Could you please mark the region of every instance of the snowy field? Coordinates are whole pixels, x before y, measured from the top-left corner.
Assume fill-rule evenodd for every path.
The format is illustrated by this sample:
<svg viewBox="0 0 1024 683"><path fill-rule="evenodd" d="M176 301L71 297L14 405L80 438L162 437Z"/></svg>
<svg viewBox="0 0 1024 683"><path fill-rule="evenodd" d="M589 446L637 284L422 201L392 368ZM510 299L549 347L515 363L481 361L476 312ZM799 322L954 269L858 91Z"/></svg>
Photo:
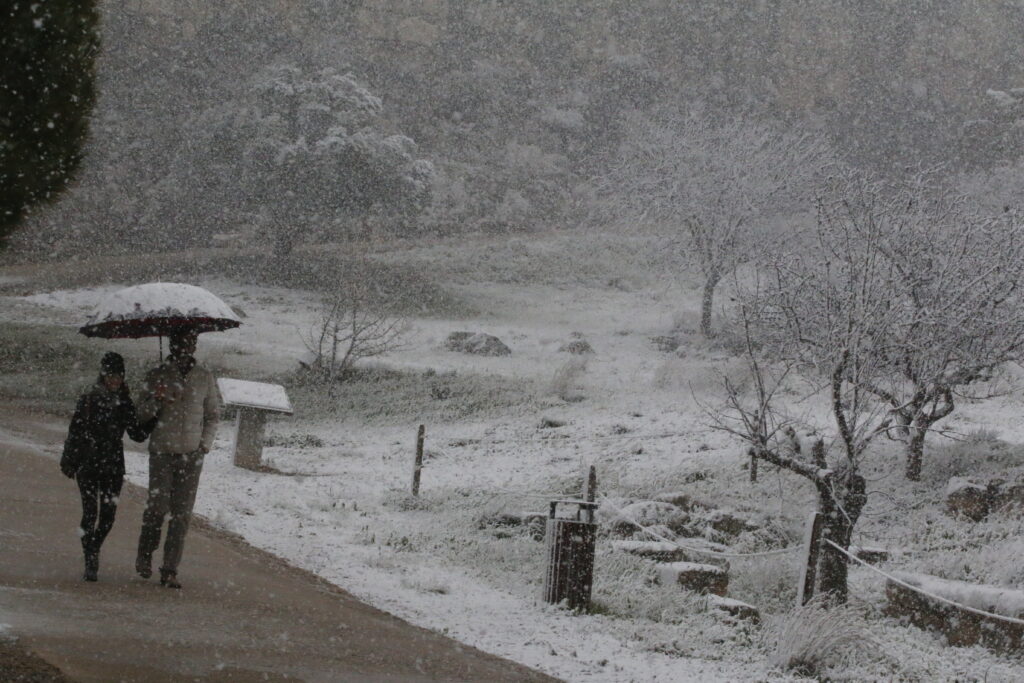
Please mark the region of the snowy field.
<svg viewBox="0 0 1024 683"><path fill-rule="evenodd" d="M709 426L716 382L721 373L738 377L743 367L726 352L687 334L678 352L661 352L651 338L696 326L697 289L636 279L639 285L454 281L449 287L480 312L473 318L413 317L402 349L373 360L368 377L343 386L330 406L310 387L293 383L293 374L307 350L303 338L316 324L316 296L308 292L218 280L198 281L245 315L241 329L201 336L198 356L230 378L284 382L289 388L296 415L270 420L264 462L282 473L254 473L231 466L231 422L225 421L206 463L195 509L210 521L404 619L572 681L788 680L769 664L776 624L793 602L798 556L732 562L729 595L760 607L765 622L759 627L725 618L677 590L650 585L648 569L611 551L606 537L599 538L595 578L595 614L576 617L540 601L544 547L520 528L506 529L486 523L504 513L543 512L549 499L574 495L588 466L597 467L599 494L613 507L681 488L752 517L771 517L780 534L776 547L795 543L815 495L787 475L765 471L757 485L748 483L739 446ZM969 526L942 515L939 477L914 485L902 481L895 446L885 445L869 469L874 492L854 542L903 549L888 566L963 578L965 557L988 558L972 570L979 580L1020 587L1021 522L1004 518ZM1024 679L1024 663L977 648L947 648L938 638L883 617L884 587L875 574L854 568L850 578L854 601L866 611L869 647L840 656L828 671L833 680L875 679L1012 681ZM969 442L1002 454L991 467L1020 468L1024 430L1020 390L957 412L947 426ZM79 325L91 307L115 285L4 296L0 311L5 321L62 326ZM513 350L508 357L477 357L444 350L444 339L458 329L496 334ZM419 500L408 497L417 425L426 426L426 459ZM117 343L137 359L157 361L155 339ZM576 333L596 351L584 361L557 349ZM146 485L146 457L134 450L128 456L128 478ZM963 453L936 442L950 464ZM95 340L96 358L106 346Z"/></svg>

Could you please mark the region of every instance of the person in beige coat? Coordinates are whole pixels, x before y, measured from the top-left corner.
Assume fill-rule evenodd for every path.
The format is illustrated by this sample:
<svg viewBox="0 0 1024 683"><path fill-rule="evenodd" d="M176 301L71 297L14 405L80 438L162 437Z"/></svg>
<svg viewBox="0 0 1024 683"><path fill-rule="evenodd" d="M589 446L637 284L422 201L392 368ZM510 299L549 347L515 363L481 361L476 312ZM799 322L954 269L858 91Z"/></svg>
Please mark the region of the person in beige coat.
<svg viewBox="0 0 1024 683"><path fill-rule="evenodd" d="M149 488L139 541L136 568L139 575L147 579L152 573L152 555L159 546L164 519L168 520L160 577L161 585L180 589L177 573L194 504L204 456L210 451L219 421L221 402L214 375L194 359L197 336L192 330L170 336L168 357L162 364L147 373L137 406L141 422L157 417L149 442Z"/></svg>

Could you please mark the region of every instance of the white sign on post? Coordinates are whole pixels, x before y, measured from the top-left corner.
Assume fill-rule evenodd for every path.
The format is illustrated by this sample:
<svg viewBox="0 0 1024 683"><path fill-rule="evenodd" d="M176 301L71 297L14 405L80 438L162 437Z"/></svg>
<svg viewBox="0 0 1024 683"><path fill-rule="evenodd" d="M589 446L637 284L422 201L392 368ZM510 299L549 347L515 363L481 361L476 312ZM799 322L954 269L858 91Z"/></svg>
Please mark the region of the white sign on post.
<svg viewBox="0 0 1024 683"><path fill-rule="evenodd" d="M237 407L238 411L235 425L233 461L236 466L257 470L261 464L266 415L272 413L292 415L293 409L284 388L279 385L227 378L218 378L218 387L225 405Z"/></svg>

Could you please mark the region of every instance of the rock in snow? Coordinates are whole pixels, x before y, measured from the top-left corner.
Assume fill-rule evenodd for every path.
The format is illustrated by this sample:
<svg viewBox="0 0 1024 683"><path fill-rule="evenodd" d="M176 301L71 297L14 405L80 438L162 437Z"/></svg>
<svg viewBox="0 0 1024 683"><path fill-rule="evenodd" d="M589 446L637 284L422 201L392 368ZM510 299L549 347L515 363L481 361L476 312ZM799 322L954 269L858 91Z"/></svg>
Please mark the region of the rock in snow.
<svg viewBox="0 0 1024 683"><path fill-rule="evenodd" d="M999 652L1019 652L1024 643L1024 625L981 615L947 604L890 580L886 587L887 606L885 611L888 615L906 619L918 627L943 633L951 646L968 646L980 643ZM907 572L894 572L893 576L903 582L927 592L972 608L1017 619L1024 618L1024 591L996 586L974 584Z"/></svg>
<svg viewBox="0 0 1024 683"><path fill-rule="evenodd" d="M498 337L480 332L457 331L450 334L445 343L446 350L478 355L491 356L503 356L511 354L511 350Z"/></svg>
<svg viewBox="0 0 1024 683"><path fill-rule="evenodd" d="M688 590L725 596L727 590L729 578L727 570L720 566L687 562L674 562L676 563L661 564L657 566L658 581L663 585L678 585Z"/></svg>

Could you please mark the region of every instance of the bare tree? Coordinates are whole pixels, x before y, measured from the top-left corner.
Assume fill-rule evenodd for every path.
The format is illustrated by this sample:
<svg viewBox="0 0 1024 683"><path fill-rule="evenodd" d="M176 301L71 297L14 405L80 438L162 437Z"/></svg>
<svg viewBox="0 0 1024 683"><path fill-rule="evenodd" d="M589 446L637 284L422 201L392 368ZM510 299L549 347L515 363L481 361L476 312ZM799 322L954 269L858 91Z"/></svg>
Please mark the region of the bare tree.
<svg viewBox="0 0 1024 683"><path fill-rule="evenodd" d="M875 377L864 377L860 385L886 403L898 427L888 435L906 444L906 476L913 481L920 478L925 437L937 422L954 412L957 398L980 398L983 394L976 387L992 379L1003 364L1020 359L1024 348L1024 308L1020 304L1024 277L1024 225L1016 213L1008 212L992 217L981 214L961 198L942 186L933 172L924 172L897 186L873 181L858 173L847 173L835 178L829 191L819 203L820 229L835 236L838 250L849 250L843 243L857 243L878 262L877 301L871 302L882 326L873 340L878 370ZM845 258L842 253L830 257L833 264ZM821 338L814 343L829 344L832 340Z"/></svg>
<svg viewBox="0 0 1024 683"><path fill-rule="evenodd" d="M327 387L327 396L332 397L337 383L345 380L359 360L384 354L399 347L408 325L404 318L386 313L378 307L372 305L366 289L360 286L352 286L343 289L323 300L319 318L304 340L307 347L313 355L312 367L317 371Z"/></svg>
<svg viewBox="0 0 1024 683"><path fill-rule="evenodd" d="M835 176L819 201L817 227L800 249L776 258L766 280L741 294L739 311L752 378L748 388L725 381L726 407L716 415L716 426L740 437L749 445L749 455L799 475L814 483L825 518L824 538L845 549L867 497L860 472L865 449L880 435L895 435L908 443L908 475L918 476L924 435L935 422L953 411L955 393L990 377L1000 364L1018 357L1024 340L1024 319L1019 311L1024 234L1016 217L1007 215L996 220L983 219L966 210L962 202L929 184L930 173L900 186L876 182L854 171ZM777 398L777 388L793 371L821 381L820 389L829 395L828 439L817 436L810 447L795 436L797 421L787 417ZM841 601L846 597L846 562L842 554L826 543L821 562L822 589Z"/></svg>
<svg viewBox="0 0 1024 683"><path fill-rule="evenodd" d="M725 381L726 407L717 417L717 426L748 442L750 457L779 466L814 483L824 518L823 537L846 550L866 499L865 480L860 473L866 448L880 435L887 433L891 422L886 406L868 389L890 370L885 349L888 331L902 313L891 304L891 284L898 272L878 247L888 227L878 220L864 223L862 232L821 219L800 248L775 258L773 266L764 270L767 279L741 291L739 313L751 375L749 390ZM802 444L796 435L798 422L788 417L777 399L777 387L794 371L813 381L808 395L825 394L828 398L828 421L816 426L824 435ZM823 549L820 572L822 589L843 603L847 596L845 556L827 543ZM783 367L774 378L768 368Z"/></svg>
<svg viewBox="0 0 1024 683"><path fill-rule="evenodd" d="M860 473L864 452L871 442L889 427L882 410L858 387L859 374L866 370L860 342L866 330L855 324L852 316L835 316L832 328L845 343L830 355L800 354L779 360L779 349L768 349L753 338L759 334L769 339L762 326L769 320L780 326L778 340L787 338L788 321L776 318L778 304L785 305L785 298L764 299L747 302L761 306L757 311L745 304L741 310L750 382L740 385L723 376L725 406L713 414L714 427L735 435L748 444L748 453L754 466L760 460L804 478L814 485L818 498L818 507L824 518L823 537L844 549L849 548L854 528L867 501L866 482ZM816 428L790 416L777 397L778 389L809 360L818 369L825 385L822 389L829 398L829 424ZM846 557L826 543L820 558L820 590L836 603L845 603L848 595ZM833 298L838 292L825 287L813 293L852 312L856 308L854 300ZM792 310L794 320L800 313Z"/></svg>
<svg viewBox="0 0 1024 683"><path fill-rule="evenodd" d="M705 336L710 336L714 294L721 280L755 255L764 243L783 239L776 223L782 218L807 210L810 205L810 187L831 159L827 146L815 137L785 130L777 125L736 116L719 122L701 109L652 116L636 114L628 123L619 158L600 181L604 191L634 217L664 225L672 232L672 251L679 256L695 261L704 279L700 329Z"/></svg>

